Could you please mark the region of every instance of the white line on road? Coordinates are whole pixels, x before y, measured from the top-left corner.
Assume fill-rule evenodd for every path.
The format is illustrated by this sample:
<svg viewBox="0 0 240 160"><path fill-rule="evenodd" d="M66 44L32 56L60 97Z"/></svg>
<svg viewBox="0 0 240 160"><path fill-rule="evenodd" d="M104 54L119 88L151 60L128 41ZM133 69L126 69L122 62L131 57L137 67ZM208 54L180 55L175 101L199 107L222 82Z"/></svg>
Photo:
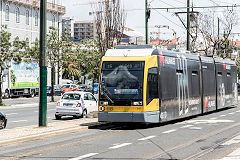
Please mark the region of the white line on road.
<svg viewBox="0 0 240 160"><path fill-rule="evenodd" d="M225 117L227 115L220 115L220 117Z"/></svg>
<svg viewBox="0 0 240 160"><path fill-rule="evenodd" d="M235 160L240 159L240 149L238 149L234 151L225 157L219 160Z"/></svg>
<svg viewBox="0 0 240 160"><path fill-rule="evenodd" d="M108 148L110 149L115 149L120 148L131 144L133 143L125 143L111 147Z"/></svg>
<svg viewBox="0 0 240 160"><path fill-rule="evenodd" d="M99 153L91 153L84 155L74 158L68 160L78 160L86 158L91 157L98 154Z"/></svg>
<svg viewBox="0 0 240 160"><path fill-rule="evenodd" d="M239 110L235 112L240 112L240 110Z"/></svg>
<svg viewBox="0 0 240 160"><path fill-rule="evenodd" d="M218 118L215 117L213 118L209 118L212 120L216 120Z"/></svg>
<svg viewBox="0 0 240 160"><path fill-rule="evenodd" d="M14 123L23 122L27 122L27 120L20 120L16 121L11 121Z"/></svg>
<svg viewBox="0 0 240 160"><path fill-rule="evenodd" d="M161 133L167 134L173 132L177 131L175 130L177 129L171 129L173 130L169 130Z"/></svg>
<svg viewBox="0 0 240 160"><path fill-rule="evenodd" d="M188 128L193 126L195 125L187 125L180 127L181 128Z"/></svg>
<svg viewBox="0 0 240 160"><path fill-rule="evenodd" d="M200 127L191 127L188 129L199 130L203 128Z"/></svg>
<svg viewBox="0 0 240 160"><path fill-rule="evenodd" d="M9 116L12 115L17 115L19 113L10 113L5 115Z"/></svg>
<svg viewBox="0 0 240 160"><path fill-rule="evenodd" d="M231 115L235 114L235 112L234 112L230 113L227 113Z"/></svg>
<svg viewBox="0 0 240 160"><path fill-rule="evenodd" d="M141 141L150 139L155 137L157 136L147 136L149 137L143 137L145 138L137 139Z"/></svg>

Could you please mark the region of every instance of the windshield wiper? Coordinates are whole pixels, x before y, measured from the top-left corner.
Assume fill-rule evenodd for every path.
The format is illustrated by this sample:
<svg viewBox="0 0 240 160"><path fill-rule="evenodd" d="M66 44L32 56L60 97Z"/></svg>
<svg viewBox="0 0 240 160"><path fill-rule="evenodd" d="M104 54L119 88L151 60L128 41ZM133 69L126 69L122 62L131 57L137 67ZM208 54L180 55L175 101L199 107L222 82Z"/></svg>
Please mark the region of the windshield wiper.
<svg viewBox="0 0 240 160"><path fill-rule="evenodd" d="M108 93L104 90L106 90L105 87L102 86L101 89L102 87L101 94L102 92L104 96L113 104L114 102L108 95Z"/></svg>

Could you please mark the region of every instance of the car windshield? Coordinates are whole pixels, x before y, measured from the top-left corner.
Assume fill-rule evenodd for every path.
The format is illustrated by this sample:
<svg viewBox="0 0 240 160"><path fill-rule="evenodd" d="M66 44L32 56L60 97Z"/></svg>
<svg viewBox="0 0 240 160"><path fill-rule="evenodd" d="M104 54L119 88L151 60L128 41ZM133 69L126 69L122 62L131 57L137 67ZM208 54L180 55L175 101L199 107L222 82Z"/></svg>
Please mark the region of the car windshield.
<svg viewBox="0 0 240 160"><path fill-rule="evenodd" d="M142 101L143 97L143 93L142 88L143 88L144 68L144 62L142 61L137 61L123 62L117 61L111 62L113 61L109 61L107 62L103 62L100 91L100 100L108 100L113 104L117 105L118 104L125 105L123 104L131 103L131 101ZM118 103L121 101L123 103Z"/></svg>
<svg viewBox="0 0 240 160"><path fill-rule="evenodd" d="M62 88L70 88L70 85L63 85Z"/></svg>
<svg viewBox="0 0 240 160"><path fill-rule="evenodd" d="M81 95L80 94L72 93L67 93L69 94L64 94L62 97L62 99L73 100L80 100Z"/></svg>

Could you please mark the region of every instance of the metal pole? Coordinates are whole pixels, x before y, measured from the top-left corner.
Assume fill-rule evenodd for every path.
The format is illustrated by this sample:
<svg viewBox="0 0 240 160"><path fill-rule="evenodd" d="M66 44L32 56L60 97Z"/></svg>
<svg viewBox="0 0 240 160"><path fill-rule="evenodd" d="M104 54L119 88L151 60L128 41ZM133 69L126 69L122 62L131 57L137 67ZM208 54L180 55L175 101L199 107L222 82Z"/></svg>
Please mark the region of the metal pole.
<svg viewBox="0 0 240 160"><path fill-rule="evenodd" d="M220 39L220 19L218 17L218 44L217 51L217 55L219 55L220 49L220 41L219 43Z"/></svg>
<svg viewBox="0 0 240 160"><path fill-rule="evenodd" d="M148 17L149 19L148 14L148 0L145 0L145 36L146 40L145 38L146 44L148 44Z"/></svg>
<svg viewBox="0 0 240 160"><path fill-rule="evenodd" d="M47 89L47 69L46 50L46 0L41 0L40 3L40 54L39 58L40 74L40 83L39 102L39 127L43 126L47 126Z"/></svg>
<svg viewBox="0 0 240 160"><path fill-rule="evenodd" d="M187 50L190 51L190 7L189 9L190 5L190 0L187 0Z"/></svg>

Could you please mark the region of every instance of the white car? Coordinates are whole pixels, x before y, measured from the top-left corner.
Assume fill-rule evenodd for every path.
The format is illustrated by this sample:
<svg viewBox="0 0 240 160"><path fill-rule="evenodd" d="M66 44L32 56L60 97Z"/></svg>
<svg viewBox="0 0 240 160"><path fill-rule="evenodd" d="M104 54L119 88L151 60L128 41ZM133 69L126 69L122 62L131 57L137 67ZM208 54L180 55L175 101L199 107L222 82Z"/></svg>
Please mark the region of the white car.
<svg viewBox="0 0 240 160"><path fill-rule="evenodd" d="M87 117L87 113L89 113L93 111L97 111L97 101L92 93L88 92L74 91L72 91L64 93L61 98L57 103L55 117L58 120L60 120L62 116L72 116L76 118L83 117L81 118L85 118Z"/></svg>

